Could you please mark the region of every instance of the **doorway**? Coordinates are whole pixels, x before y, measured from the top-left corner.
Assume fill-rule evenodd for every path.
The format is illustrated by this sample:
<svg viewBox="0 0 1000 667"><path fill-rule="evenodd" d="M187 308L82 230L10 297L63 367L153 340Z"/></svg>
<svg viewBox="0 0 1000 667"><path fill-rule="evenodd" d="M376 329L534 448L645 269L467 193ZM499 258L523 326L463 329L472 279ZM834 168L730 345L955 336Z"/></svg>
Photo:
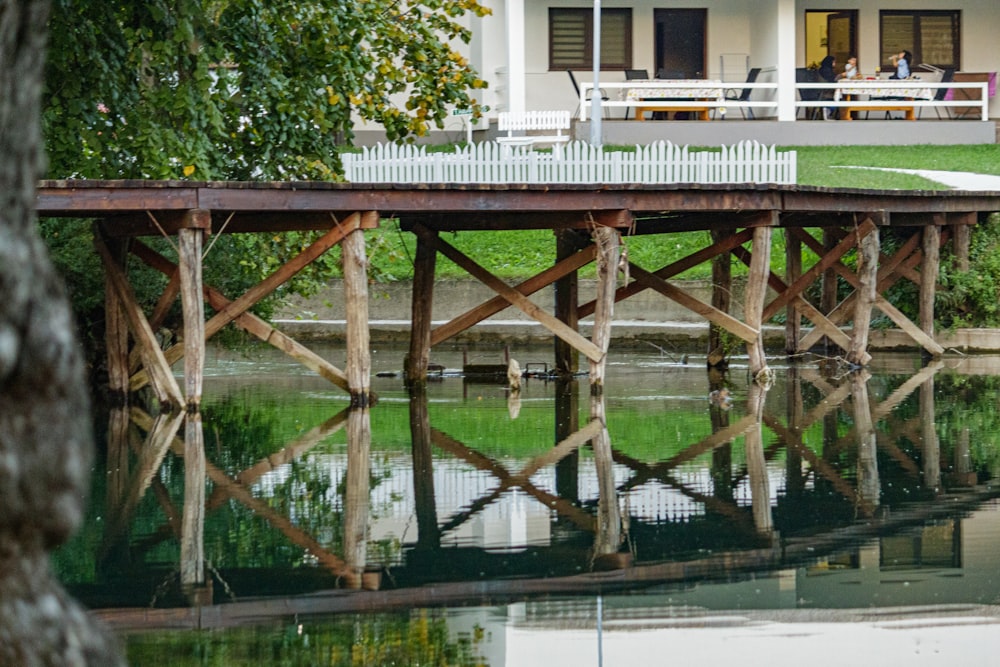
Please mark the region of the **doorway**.
<svg viewBox="0 0 1000 667"><path fill-rule="evenodd" d="M836 59L838 71L842 69L850 57L857 56L857 10L837 11L807 10L805 14L805 64L808 66L814 63L819 64L826 55L833 55Z"/></svg>
<svg viewBox="0 0 1000 667"><path fill-rule="evenodd" d="M679 79L703 79L706 75L706 35L707 9L654 9L655 34L654 55L655 70L658 78Z"/></svg>

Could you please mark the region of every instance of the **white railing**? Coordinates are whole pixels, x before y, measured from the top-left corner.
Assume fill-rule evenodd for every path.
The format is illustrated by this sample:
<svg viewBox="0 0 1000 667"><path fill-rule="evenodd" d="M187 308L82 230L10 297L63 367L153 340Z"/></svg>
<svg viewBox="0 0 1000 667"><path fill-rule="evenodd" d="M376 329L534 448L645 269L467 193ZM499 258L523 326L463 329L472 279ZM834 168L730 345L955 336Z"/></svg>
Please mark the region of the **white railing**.
<svg viewBox="0 0 1000 667"><path fill-rule="evenodd" d="M953 108L978 108L981 120L985 121L989 120L988 109L989 101L988 82L953 82L926 81L919 79L904 79L900 80L855 80L832 83L796 83L797 90L812 90L829 91L836 96L838 90L860 89L863 93L866 88L874 88L881 91L881 98L849 101L844 99L805 101L798 99L796 103L798 108L837 108L862 106L876 108L894 107L903 104L919 109L928 108L948 109ZM979 91L979 99L932 99L939 89ZM885 99L887 91L898 90L902 93L908 93L916 89L925 89L929 96L902 100Z"/></svg>
<svg viewBox="0 0 1000 667"><path fill-rule="evenodd" d="M606 91L610 100L601 102L602 108L654 108L669 112L673 108L686 108L694 104L714 110L717 118L732 114L735 109L745 109L776 108L777 102L773 99L753 99L746 101L720 98L699 100L681 99L662 101L627 99L627 89L637 87L662 89L664 98L669 98L671 89L682 91L691 87L689 82L663 80L638 83L634 81L601 82L600 87ZM968 91L979 91L979 99L921 99L907 100L905 104L920 108L948 109L953 108L978 108L980 120L989 121L989 107L988 82L944 82L919 80L892 80L884 79L876 82L866 80L831 83L794 83L796 90L815 89L832 91L857 84L862 86L876 84L878 88L929 89L934 93L941 88ZM745 88L754 89L753 95L763 98L776 94L779 84L775 82L757 82L753 83L725 82L721 84L726 94L737 94ZM859 105L845 100L826 100L806 101L795 99L796 108L849 107ZM589 97L593 82L580 82L580 103L578 119L585 122L590 109ZM874 100L869 105L885 107L899 105L900 101Z"/></svg>
<svg viewBox="0 0 1000 667"><path fill-rule="evenodd" d="M727 110L737 109L774 108L776 103L770 99L761 99L742 101L725 96L738 96L746 87L755 91L776 91L779 85L774 82L723 82L713 83L712 88L718 89L719 95L705 99L665 99L653 100L629 99L627 91L634 88L653 89L663 91L662 98L672 98L670 92L684 93L693 87L691 81L679 80L600 82L600 87L607 93L609 100L600 102L603 108L640 108L668 111L674 108L686 108L694 105L706 107L721 112L720 116L725 115ZM578 119L585 122L590 109L590 92L593 88L593 82L580 82L580 102Z"/></svg>
<svg viewBox="0 0 1000 667"><path fill-rule="evenodd" d="M384 144L363 148L360 153L342 154L346 180L353 183L425 183L482 184L523 183L530 184L578 183L625 184L661 184L684 183L715 184L758 183L795 184L797 177L796 153L749 141L713 150L694 150L665 141L636 147L635 151L607 151L578 140L566 146L560 155L486 142L457 148L454 152L428 152L424 146Z"/></svg>

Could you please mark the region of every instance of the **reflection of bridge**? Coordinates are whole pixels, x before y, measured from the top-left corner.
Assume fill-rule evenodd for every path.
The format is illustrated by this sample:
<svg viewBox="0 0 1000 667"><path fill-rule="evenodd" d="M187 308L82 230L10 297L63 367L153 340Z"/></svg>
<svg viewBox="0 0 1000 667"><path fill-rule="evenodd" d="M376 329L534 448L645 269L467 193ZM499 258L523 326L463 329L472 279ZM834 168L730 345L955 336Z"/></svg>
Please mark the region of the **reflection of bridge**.
<svg viewBox="0 0 1000 667"><path fill-rule="evenodd" d="M166 416L154 420L133 408L130 421L148 434L144 444L129 438L126 414L115 414L109 457L111 499L106 541L109 550L129 523L140 498L151 489L171 521L157 533L160 540L175 537L196 547L197 523L228 501L243 505L313 557L318 566L349 586L378 588L378 569L391 566L393 586L402 587L362 602L327 598L327 611L343 609L339 605L429 603L414 586L430 581L448 581L453 601L472 592L462 581L499 598L538 591L584 592L596 586L627 586L789 565L820 557L857 540L972 507L993 493L970 491L976 479L961 441L956 444L951 476L943 481L941 454L934 423L933 378L942 365L934 363L903 382L879 402L870 402L864 371L842 379L825 377L813 370L789 370L788 400L784 410L764 409L763 390L751 388L750 414L711 408L713 433L660 462L640 461L610 447L610 457L594 456L591 481L577 456L581 448L608 436L601 417L592 418L581 429L564 422L562 430L571 430L548 452L527 460L497 460L430 426L426 396L417 391L410 401L413 446L411 495L404 503L418 531L407 533L405 564L368 558L372 506L384 511L400 488L369 488L367 410L342 411L267 458L232 476L206 461L205 474L215 492L204 501L197 493L185 495L183 507L174 507L154 472L168 447L186 458L184 443L175 436L180 420ZM338 554L267 502L267 479L348 425L348 453L334 482L344 489L344 550ZM522 512L529 503L543 510L551 521L547 539L536 539L509 523L506 533L459 545L447 536L466 531L502 499L516 494ZM938 498L945 480L950 492L959 486L971 487L943 504L932 502L883 515L879 510L885 484L912 490L912 497ZM695 511L674 522L659 515L669 507L635 512L654 485L684 499ZM439 469L442 459L478 471L480 480L457 495L441 496ZM895 408L919 391L920 414L888 430L875 427L896 418ZM718 556L690 561L675 545L695 535ZM559 414L575 414L576 391L560 386L556 406ZM840 524L842 528L816 534L815 519L799 511L817 508L824 512L823 524ZM817 425L824 431L821 452L805 444L802 435ZM619 568L614 578L574 575L595 568ZM555 578L508 586L510 575L537 576L541 574ZM624 510L625 527L606 523L610 507ZM249 613L249 608L228 605L214 609L221 615ZM621 553L621 530L633 539L631 555ZM822 397L805 406L803 386ZM918 454L896 442L901 436L918 445ZM193 600L205 604L211 599L210 587ZM783 465L784 489L779 493L774 484ZM602 480L617 480L609 496ZM262 602L255 614L276 611ZM484 588L483 578L501 580ZM154 624L157 612L142 613ZM125 614L121 623L138 622ZM765 446L764 429L773 436Z"/></svg>

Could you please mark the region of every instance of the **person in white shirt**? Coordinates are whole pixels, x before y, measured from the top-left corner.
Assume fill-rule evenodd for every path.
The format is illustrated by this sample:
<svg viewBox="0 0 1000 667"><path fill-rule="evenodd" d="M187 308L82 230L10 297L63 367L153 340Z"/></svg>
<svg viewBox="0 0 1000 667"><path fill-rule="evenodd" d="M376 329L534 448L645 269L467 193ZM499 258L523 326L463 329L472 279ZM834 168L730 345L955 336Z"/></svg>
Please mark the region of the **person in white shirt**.
<svg viewBox="0 0 1000 667"><path fill-rule="evenodd" d="M860 79L861 76L858 70L856 57L850 57L846 64L843 72L838 75L837 79Z"/></svg>

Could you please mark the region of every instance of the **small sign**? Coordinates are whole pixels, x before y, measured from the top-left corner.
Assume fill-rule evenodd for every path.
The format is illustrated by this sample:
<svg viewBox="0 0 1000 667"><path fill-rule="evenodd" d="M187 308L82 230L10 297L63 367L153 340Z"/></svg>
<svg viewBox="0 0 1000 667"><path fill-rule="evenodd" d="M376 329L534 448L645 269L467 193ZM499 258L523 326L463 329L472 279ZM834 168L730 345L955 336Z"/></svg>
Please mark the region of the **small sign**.
<svg viewBox="0 0 1000 667"><path fill-rule="evenodd" d="M452 116L472 115L474 110L470 109L459 109L457 108L452 110ZM485 113L490 111L490 107L487 105L480 108L481 113Z"/></svg>

